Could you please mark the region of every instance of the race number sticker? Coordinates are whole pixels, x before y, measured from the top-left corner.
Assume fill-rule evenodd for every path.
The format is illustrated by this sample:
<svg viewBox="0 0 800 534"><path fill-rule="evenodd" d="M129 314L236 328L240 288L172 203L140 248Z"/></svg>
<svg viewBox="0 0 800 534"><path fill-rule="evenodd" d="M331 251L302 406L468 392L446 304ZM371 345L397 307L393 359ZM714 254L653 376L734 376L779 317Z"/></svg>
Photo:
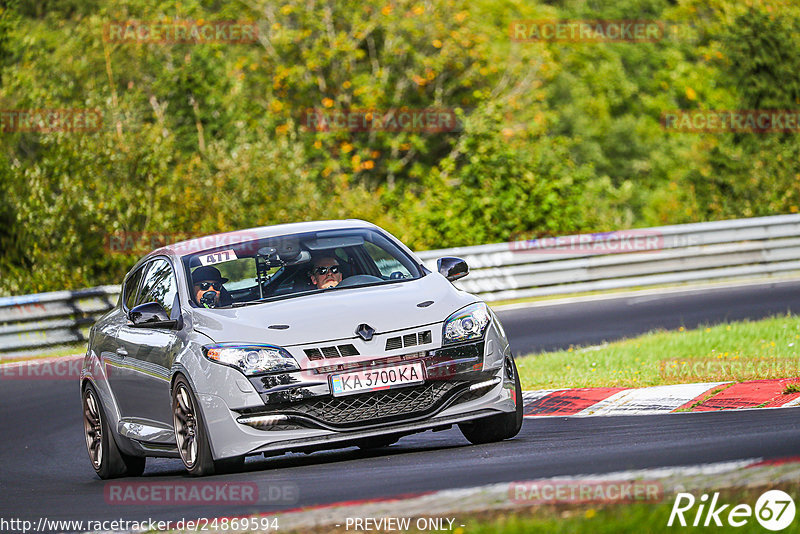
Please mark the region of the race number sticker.
<svg viewBox="0 0 800 534"><path fill-rule="evenodd" d="M223 251L206 254L202 254L198 257L203 266L218 264L239 259L233 249Z"/></svg>

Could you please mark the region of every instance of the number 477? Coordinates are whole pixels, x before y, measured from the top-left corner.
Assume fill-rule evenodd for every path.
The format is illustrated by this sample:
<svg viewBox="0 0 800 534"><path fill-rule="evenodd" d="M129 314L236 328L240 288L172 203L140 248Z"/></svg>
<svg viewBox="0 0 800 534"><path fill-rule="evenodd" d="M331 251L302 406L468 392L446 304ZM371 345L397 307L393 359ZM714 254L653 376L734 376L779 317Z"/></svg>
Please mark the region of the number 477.
<svg viewBox="0 0 800 534"><path fill-rule="evenodd" d="M222 252L209 254L206 259L208 263L214 263L224 261L228 261L230 258L228 250Z"/></svg>

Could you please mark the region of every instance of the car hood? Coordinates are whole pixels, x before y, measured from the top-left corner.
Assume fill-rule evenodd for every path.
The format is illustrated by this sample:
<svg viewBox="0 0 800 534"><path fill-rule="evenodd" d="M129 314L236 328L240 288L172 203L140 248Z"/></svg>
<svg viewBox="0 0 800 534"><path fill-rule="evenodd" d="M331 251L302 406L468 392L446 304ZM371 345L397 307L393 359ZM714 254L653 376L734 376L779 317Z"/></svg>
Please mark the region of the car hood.
<svg viewBox="0 0 800 534"><path fill-rule="evenodd" d="M305 344L355 338L355 330L364 322L380 334L444 321L451 313L477 300L475 296L458 290L442 276L435 272L415 280L369 287L343 289L231 309L192 309L193 328L217 342L266 343L287 347ZM417 305L432 300L430 305L423 307Z"/></svg>

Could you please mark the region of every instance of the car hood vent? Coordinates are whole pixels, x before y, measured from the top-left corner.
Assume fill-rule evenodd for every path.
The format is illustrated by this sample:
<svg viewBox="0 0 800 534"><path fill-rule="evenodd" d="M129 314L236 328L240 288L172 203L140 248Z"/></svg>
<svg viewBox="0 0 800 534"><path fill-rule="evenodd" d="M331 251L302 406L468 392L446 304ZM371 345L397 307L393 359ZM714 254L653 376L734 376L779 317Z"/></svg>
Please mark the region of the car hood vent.
<svg viewBox="0 0 800 534"><path fill-rule="evenodd" d="M309 360L319 360L329 358L335 358L361 355L354 345L350 344L343 344L343 345L304 349L304 351Z"/></svg>
<svg viewBox="0 0 800 534"><path fill-rule="evenodd" d="M396 337L388 338L386 342L385 351L408 347L412 347L431 343L432 339L431 331L429 330L418 332Z"/></svg>

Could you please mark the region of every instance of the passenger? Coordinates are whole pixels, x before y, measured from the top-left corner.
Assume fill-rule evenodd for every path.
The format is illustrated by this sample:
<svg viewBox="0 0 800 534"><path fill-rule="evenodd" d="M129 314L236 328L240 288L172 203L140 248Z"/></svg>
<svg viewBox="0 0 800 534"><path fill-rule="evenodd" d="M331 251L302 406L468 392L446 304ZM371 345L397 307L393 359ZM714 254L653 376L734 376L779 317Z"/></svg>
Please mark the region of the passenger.
<svg viewBox="0 0 800 534"><path fill-rule="evenodd" d="M332 256L322 256L314 259L310 274L311 282L319 289L327 289L335 287L342 281L342 275L341 268L336 258Z"/></svg>

